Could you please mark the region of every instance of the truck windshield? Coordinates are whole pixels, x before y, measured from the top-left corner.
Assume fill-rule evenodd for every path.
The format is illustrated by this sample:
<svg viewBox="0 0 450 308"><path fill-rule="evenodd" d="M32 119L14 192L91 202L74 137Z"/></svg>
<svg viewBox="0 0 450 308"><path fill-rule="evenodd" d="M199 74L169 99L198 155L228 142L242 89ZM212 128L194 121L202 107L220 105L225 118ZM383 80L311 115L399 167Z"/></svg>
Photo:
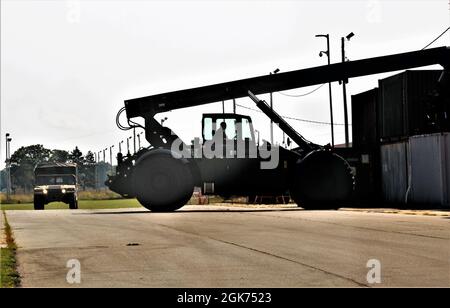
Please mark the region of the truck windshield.
<svg viewBox="0 0 450 308"><path fill-rule="evenodd" d="M76 184L75 177L72 175L57 175L47 176L41 175L36 177L36 184L39 185L74 185Z"/></svg>
<svg viewBox="0 0 450 308"><path fill-rule="evenodd" d="M216 132L220 129L221 123L226 123L226 128L224 132L224 137L231 140L238 138L253 140L253 128L251 123L248 119L244 118L240 119L232 118L217 118L205 117L203 125L203 136L204 140L212 140Z"/></svg>

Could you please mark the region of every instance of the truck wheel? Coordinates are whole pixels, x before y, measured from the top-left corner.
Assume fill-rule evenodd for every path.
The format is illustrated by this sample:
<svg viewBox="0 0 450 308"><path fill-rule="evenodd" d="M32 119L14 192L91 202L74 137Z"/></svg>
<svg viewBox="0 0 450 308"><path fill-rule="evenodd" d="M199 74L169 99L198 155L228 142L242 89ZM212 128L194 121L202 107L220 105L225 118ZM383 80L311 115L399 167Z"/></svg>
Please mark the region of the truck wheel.
<svg viewBox="0 0 450 308"><path fill-rule="evenodd" d="M42 198L36 197L35 195L34 200L34 210L44 210L45 206L43 201Z"/></svg>
<svg viewBox="0 0 450 308"><path fill-rule="evenodd" d="M74 198L69 202L69 209L73 210L78 209L78 200Z"/></svg>
<svg viewBox="0 0 450 308"><path fill-rule="evenodd" d="M350 167L346 161L336 154L328 151L320 150L311 153L297 163L291 175L290 184L290 191L292 199L301 207L305 209L312 210L338 209L344 201L348 200L354 188L354 179L351 173Z"/></svg>
<svg viewBox="0 0 450 308"><path fill-rule="evenodd" d="M146 208L154 212L169 212L177 210L186 204L192 196L194 188L194 182L192 173L188 161L184 159L177 159L173 157L170 151L159 149L150 152L138 159L134 168L133 175L133 187L138 201Z"/></svg>

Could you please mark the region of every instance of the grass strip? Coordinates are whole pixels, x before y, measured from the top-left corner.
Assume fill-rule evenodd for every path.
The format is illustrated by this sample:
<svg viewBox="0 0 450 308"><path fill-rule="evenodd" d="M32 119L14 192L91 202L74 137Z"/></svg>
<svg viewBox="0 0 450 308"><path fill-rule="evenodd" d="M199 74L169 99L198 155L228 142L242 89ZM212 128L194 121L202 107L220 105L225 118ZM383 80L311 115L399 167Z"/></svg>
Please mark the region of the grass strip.
<svg viewBox="0 0 450 308"><path fill-rule="evenodd" d="M14 288L20 286L20 276L17 270L17 262L16 258L17 248L11 227L8 222L5 211L3 209L4 225L4 231L6 246L1 248L0 269L0 288Z"/></svg>

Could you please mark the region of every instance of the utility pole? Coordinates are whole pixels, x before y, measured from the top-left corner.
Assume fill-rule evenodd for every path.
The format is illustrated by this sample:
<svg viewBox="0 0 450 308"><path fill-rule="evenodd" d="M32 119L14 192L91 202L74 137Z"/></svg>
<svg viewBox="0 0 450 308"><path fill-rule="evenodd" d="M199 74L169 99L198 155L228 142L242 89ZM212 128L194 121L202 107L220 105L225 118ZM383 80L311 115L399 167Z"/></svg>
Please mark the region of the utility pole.
<svg viewBox="0 0 450 308"><path fill-rule="evenodd" d="M96 191L98 188L98 184L97 177L98 179L97 172L97 166L99 159L98 154L97 156L97 152L94 153L95 157L94 172L94 187Z"/></svg>
<svg viewBox="0 0 450 308"><path fill-rule="evenodd" d="M140 151L141 147L141 140L140 136L141 136L143 132L142 132L137 135L138 139L138 151Z"/></svg>
<svg viewBox="0 0 450 308"><path fill-rule="evenodd" d="M332 89L331 82L329 82L329 102L330 108L331 136L331 142L333 149L335 145L334 138L334 123L333 114L332 93ZM316 35L316 37L325 37L327 41L327 51L322 51L318 54L321 58L323 54L327 54L328 64L329 66L331 62L330 45L330 38L329 34L324 35L322 34L318 34L320 35Z"/></svg>
<svg viewBox="0 0 450 308"><path fill-rule="evenodd" d="M222 112L224 115L225 111L225 101L222 101Z"/></svg>
<svg viewBox="0 0 450 308"><path fill-rule="evenodd" d="M271 119L270 126L270 137L271 143L273 146L273 122ZM270 93L270 107L272 111L273 109L273 95L271 91ZM272 74L271 72L270 74Z"/></svg>
<svg viewBox="0 0 450 308"><path fill-rule="evenodd" d="M131 136L127 138L127 155L132 155L130 154L130 150L129 147L130 149L129 141L132 137Z"/></svg>
<svg viewBox="0 0 450 308"><path fill-rule="evenodd" d="M112 145L112 147L111 145L109 149L110 151L110 158L111 172L111 176L113 173L113 163L112 156L113 158L112 154L112 150L114 147L114 145Z"/></svg>
<svg viewBox="0 0 450 308"><path fill-rule="evenodd" d="M136 136L135 127L133 127L133 143L134 155L136 152Z"/></svg>
<svg viewBox="0 0 450 308"><path fill-rule="evenodd" d="M9 138L8 141L8 179L10 194L12 194L12 189L11 172L11 144L12 138Z"/></svg>
<svg viewBox="0 0 450 308"><path fill-rule="evenodd" d="M105 148L104 150L103 148L103 156L104 166L102 174L103 180L102 178L103 183L107 177L106 175L107 173L107 168L106 170L107 164L105 153L108 149L109 148ZM105 185L104 187L106 188Z"/></svg>
<svg viewBox="0 0 450 308"><path fill-rule="evenodd" d="M270 130L270 137L271 143L273 146L274 142L273 126L273 122L271 119ZM273 94L274 93L270 92L270 107L273 112ZM278 73L280 70L278 68L271 72L270 71L270 75Z"/></svg>
<svg viewBox="0 0 450 308"><path fill-rule="evenodd" d="M121 145L124 141L123 140L119 142L119 153L121 153L122 152Z"/></svg>
<svg viewBox="0 0 450 308"><path fill-rule="evenodd" d="M8 202L10 198L9 179L9 169L8 164L9 166L8 149L8 140L10 135L11 134L7 133L5 135L5 160L6 178L6 186L7 198Z"/></svg>
<svg viewBox="0 0 450 308"><path fill-rule="evenodd" d="M103 151L99 151L98 154L98 163L96 169L97 167L97 177L96 182L97 180L97 190L100 190L100 176L101 172L100 165L100 159L101 161L100 155L102 152Z"/></svg>
<svg viewBox="0 0 450 308"><path fill-rule="evenodd" d="M233 113L236 114L236 101L237 100L233 99Z"/></svg>
<svg viewBox="0 0 450 308"><path fill-rule="evenodd" d="M8 202L10 200L11 190L11 183L10 156L10 143L12 140L9 133L7 133L5 134L6 144L6 148L5 146L6 154L6 162L5 160L6 166L6 178L7 194L7 198Z"/></svg>
<svg viewBox="0 0 450 308"><path fill-rule="evenodd" d="M345 135L345 143L346 147L349 147L349 137L348 116L347 100L346 87L346 83L348 83L348 79L342 80L343 92L344 114ZM350 40L354 35L353 31L351 33L346 36L341 38L341 46L342 60L343 64L346 60L345 51L345 39Z"/></svg>

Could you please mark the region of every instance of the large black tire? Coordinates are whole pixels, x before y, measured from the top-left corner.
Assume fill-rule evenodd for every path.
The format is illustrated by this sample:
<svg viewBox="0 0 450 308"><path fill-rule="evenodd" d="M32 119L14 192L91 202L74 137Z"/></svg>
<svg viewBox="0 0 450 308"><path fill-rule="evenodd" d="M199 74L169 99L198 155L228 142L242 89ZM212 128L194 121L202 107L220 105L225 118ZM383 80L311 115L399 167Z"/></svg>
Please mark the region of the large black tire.
<svg viewBox="0 0 450 308"><path fill-rule="evenodd" d="M44 201L41 197L37 196L34 196L34 210L44 210L45 206Z"/></svg>
<svg viewBox="0 0 450 308"><path fill-rule="evenodd" d="M354 188L354 179L350 167L346 161L336 154L329 151L321 150L310 153L301 160L298 161L291 175L290 184L290 193L292 198L300 207L310 210L314 210L337 209L342 206L342 203L348 200Z"/></svg>
<svg viewBox="0 0 450 308"><path fill-rule="evenodd" d="M170 151L159 149L150 152L138 159L134 168L133 175L133 186L136 197L141 204L148 209L154 212L172 212L182 207L189 201L192 196L194 188L194 180L189 163L186 159L182 159L174 158Z"/></svg>
<svg viewBox="0 0 450 308"><path fill-rule="evenodd" d="M78 209L78 201L76 197L74 196L72 196L69 202L69 209L74 210Z"/></svg>

